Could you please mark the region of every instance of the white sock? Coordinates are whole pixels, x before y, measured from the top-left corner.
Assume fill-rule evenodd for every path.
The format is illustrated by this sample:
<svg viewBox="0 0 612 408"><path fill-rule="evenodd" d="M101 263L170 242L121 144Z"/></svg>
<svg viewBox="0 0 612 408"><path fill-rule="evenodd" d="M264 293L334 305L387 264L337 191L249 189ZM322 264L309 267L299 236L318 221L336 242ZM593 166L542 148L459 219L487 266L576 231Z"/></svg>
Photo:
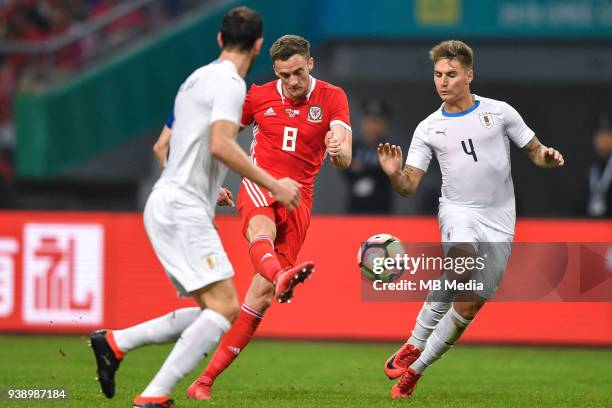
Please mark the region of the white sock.
<svg viewBox="0 0 612 408"><path fill-rule="evenodd" d="M424 350L426 343L433 331L451 306L451 301L447 302L425 302L417 317L416 322L411 335L407 342L422 351Z"/></svg>
<svg viewBox="0 0 612 408"><path fill-rule="evenodd" d="M425 348L418 359L409 367L420 375L430 365L437 360L447 351L452 347L472 321L464 318L463 318L452 306L439 323L427 341Z"/></svg>
<svg viewBox="0 0 612 408"><path fill-rule="evenodd" d="M113 335L118 347L122 352L126 353L143 345L152 344L161 344L175 341L186 328L195 321L202 312L201 308L195 307L179 309L162 316L123 330L113 330Z"/></svg>
<svg viewBox="0 0 612 408"><path fill-rule="evenodd" d="M155 397L167 396L178 382L198 365L201 360L213 349L223 334L230 328L231 324L224 316L210 309L205 309L200 315L180 336L175 346L154 378L140 396Z"/></svg>

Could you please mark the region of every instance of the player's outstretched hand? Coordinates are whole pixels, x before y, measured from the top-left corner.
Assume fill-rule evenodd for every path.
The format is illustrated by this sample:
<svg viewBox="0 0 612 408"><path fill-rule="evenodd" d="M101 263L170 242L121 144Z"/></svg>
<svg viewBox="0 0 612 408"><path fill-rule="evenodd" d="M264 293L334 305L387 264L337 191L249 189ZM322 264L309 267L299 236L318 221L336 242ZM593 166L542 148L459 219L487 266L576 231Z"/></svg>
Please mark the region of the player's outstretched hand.
<svg viewBox="0 0 612 408"><path fill-rule="evenodd" d="M328 153L331 157L335 157L340 155L341 150L341 146L336 135L331 131L326 132L325 141Z"/></svg>
<svg viewBox="0 0 612 408"><path fill-rule="evenodd" d="M226 188L222 187L219 189L219 193L217 201L217 205L220 206L226 206L235 207L235 203L233 200L233 196L230 190Z"/></svg>
<svg viewBox="0 0 612 408"><path fill-rule="evenodd" d="M384 144L380 143L377 148L378 158L380 164L384 172L389 176L393 174L401 171L403 163L403 155L401 147L387 143Z"/></svg>
<svg viewBox="0 0 612 408"><path fill-rule="evenodd" d="M548 148L540 149L541 155L541 161L544 165L541 167L554 168L560 167L564 165L564 159L561 153L557 150L551 147L546 147Z"/></svg>
<svg viewBox="0 0 612 408"><path fill-rule="evenodd" d="M289 178L283 178L277 180L276 186L274 191L272 191L278 202L279 202L290 210L294 210L299 204L300 198L300 190L302 186L301 184Z"/></svg>

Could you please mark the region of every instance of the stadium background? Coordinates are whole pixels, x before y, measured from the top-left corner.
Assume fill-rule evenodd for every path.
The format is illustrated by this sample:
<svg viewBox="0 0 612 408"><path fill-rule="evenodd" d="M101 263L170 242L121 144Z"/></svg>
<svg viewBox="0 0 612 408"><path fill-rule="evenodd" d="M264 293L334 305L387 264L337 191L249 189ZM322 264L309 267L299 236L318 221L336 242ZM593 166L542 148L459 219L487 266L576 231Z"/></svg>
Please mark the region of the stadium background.
<svg viewBox="0 0 612 408"><path fill-rule="evenodd" d="M17 29L16 1L0 1L2 15L0 59L0 333L85 333L93 328L125 326L163 313L187 302L177 300L147 241L139 213L158 174L151 151L180 83L192 70L217 56L215 37L222 14L239 2L218 0L52 1L22 1L28 7L36 5L37 29ZM359 140L364 101L383 100L391 109L389 139L407 148L415 125L440 105L432 82L427 50L441 39L456 38L468 42L475 50L475 78L472 89L475 94L507 101L517 109L543 142L558 148L566 158L566 167L554 172L535 169L518 149L512 148L513 175L517 200L517 242L610 242L612 223L609 218L590 219L586 212L589 167L595 158L592 135L612 112L612 1L599 0L493 0L335 1L313 0L306 2L244 1L264 15L266 49L282 33L302 34L311 41L316 62L314 76L344 87L349 97L355 140ZM439 241L435 216L440 174L433 162L417 196L407 199L395 196L392 215L346 215L348 186L341 173L325 162L316 184L313 222L301 258L314 258L318 271L293 304L270 309L258 335L284 339L400 340L408 337L419 303L361 302L355 255L360 241L379 232L389 232L408 242ZM612 302L558 302L488 304L461 341L469 343L612 346ZM244 294L252 273L234 211L220 208L219 229L237 273L238 290ZM262 54L246 81L260 83L273 79L268 57ZM231 173L226 184L236 194L240 179ZM247 128L238 138L246 150L252 136ZM68 22L56 16L55 7L73 17ZM609 288L610 267L600 281ZM609 252L600 261L609 266Z"/></svg>

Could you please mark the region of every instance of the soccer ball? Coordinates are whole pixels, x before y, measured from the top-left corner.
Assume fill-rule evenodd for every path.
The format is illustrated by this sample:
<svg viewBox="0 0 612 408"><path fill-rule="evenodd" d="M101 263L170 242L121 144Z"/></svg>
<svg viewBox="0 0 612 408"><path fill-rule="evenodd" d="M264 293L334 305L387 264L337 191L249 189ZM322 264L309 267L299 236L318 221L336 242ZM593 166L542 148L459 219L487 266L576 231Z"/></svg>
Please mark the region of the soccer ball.
<svg viewBox="0 0 612 408"><path fill-rule="evenodd" d="M385 268L383 263L385 259L390 258L395 259L396 255L404 256L405 252L405 248L398 238L388 234L382 234L374 235L361 244L357 257L358 263L363 277L371 281L379 280L383 282L391 282L399 278L405 270L399 268L395 264L390 268Z"/></svg>

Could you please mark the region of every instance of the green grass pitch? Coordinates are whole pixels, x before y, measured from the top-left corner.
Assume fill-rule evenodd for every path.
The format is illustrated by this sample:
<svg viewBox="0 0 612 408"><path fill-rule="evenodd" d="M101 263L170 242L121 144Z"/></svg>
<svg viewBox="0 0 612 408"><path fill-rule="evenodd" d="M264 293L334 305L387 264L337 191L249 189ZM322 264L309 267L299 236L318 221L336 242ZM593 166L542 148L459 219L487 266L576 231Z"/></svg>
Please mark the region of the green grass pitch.
<svg viewBox="0 0 612 408"><path fill-rule="evenodd" d="M212 402L187 400L184 391L203 365L177 386L173 395L178 407L354 407L394 407L401 406L422 407L569 407L612 407L612 349L604 349L457 346L428 370L420 381L412 400L391 401L388 395L392 382L387 380L382 371L384 360L400 345L387 343L363 343L254 341L215 384ZM29 407L130 407L132 398L145 387L163 361L172 346L149 346L133 352L126 357L117 375L118 389L114 400L107 400L100 392L95 377L94 353L86 346L86 337L1 335L0 340L0 388L67 388L69 400L54 403L33 401L10 403L5 400L0 401L0 406Z"/></svg>

